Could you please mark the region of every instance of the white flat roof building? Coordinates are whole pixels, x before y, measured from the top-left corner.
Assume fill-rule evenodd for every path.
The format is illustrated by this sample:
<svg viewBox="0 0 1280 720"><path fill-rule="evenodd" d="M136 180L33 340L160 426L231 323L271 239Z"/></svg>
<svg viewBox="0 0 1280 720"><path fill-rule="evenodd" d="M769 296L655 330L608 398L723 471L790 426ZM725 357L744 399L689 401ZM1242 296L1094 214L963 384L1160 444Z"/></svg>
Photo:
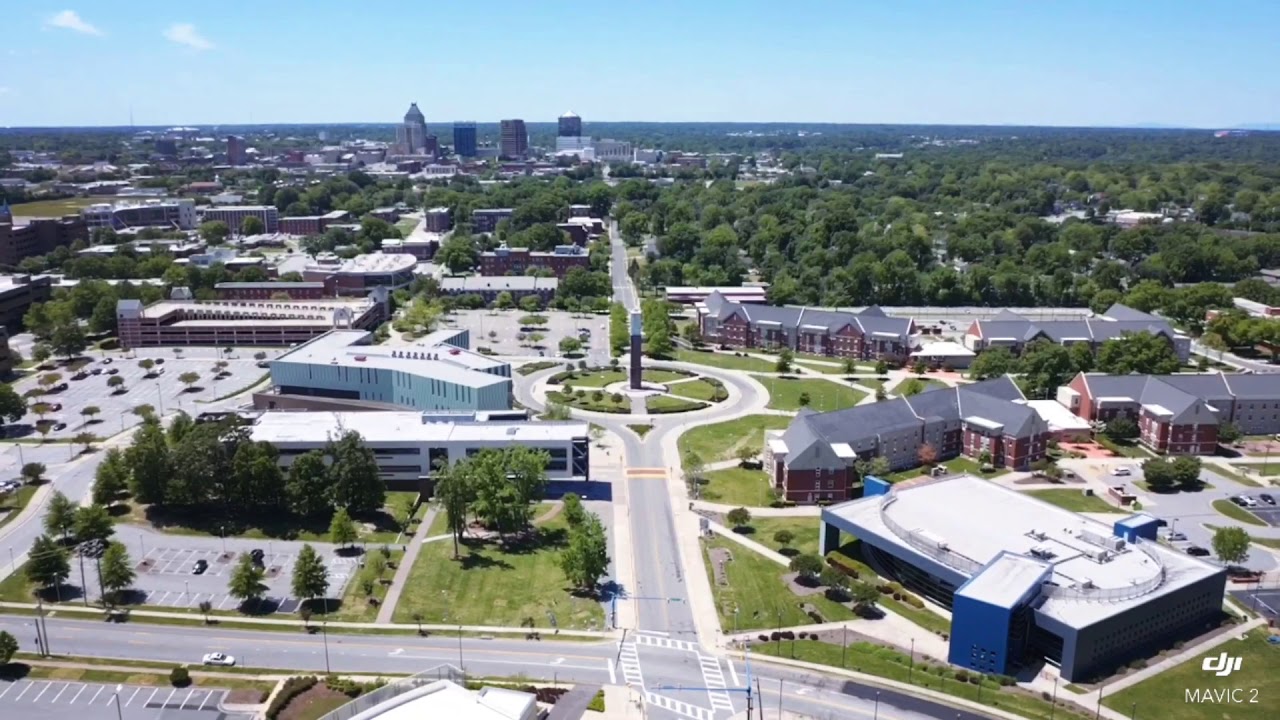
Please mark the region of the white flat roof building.
<svg viewBox="0 0 1280 720"><path fill-rule="evenodd" d="M538 715L537 699L533 694L502 688L486 687L473 691L447 680L441 680L405 692L351 717L351 720L418 720L438 718L452 720L534 720Z"/></svg>

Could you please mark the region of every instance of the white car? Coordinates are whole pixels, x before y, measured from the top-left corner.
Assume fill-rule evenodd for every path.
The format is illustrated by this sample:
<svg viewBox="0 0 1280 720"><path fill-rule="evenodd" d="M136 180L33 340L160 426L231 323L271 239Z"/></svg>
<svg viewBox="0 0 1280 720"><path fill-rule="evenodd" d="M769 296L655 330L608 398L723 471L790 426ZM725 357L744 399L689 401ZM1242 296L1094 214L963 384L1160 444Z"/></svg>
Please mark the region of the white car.
<svg viewBox="0 0 1280 720"><path fill-rule="evenodd" d="M1114 476L1129 476L1133 473L1130 468L1126 466L1119 466L1112 469L1111 474Z"/></svg>
<svg viewBox="0 0 1280 720"><path fill-rule="evenodd" d="M226 666L234 666L236 661L234 657L221 653L209 653L204 655L203 660L203 665Z"/></svg>
<svg viewBox="0 0 1280 720"><path fill-rule="evenodd" d="M1258 504L1256 500L1252 497L1244 494L1241 498L1243 502L1246 507L1256 507Z"/></svg>

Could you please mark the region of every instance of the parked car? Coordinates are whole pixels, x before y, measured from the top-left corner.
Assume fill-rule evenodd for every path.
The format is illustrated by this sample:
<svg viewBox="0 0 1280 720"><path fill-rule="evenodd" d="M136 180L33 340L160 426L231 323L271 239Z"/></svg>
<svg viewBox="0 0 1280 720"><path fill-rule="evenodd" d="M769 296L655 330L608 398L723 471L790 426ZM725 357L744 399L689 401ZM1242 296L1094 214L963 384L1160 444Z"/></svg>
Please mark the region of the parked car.
<svg viewBox="0 0 1280 720"><path fill-rule="evenodd" d="M1244 498L1240 496L1232 496L1227 498L1233 503L1241 507L1246 507L1247 504Z"/></svg>
<svg viewBox="0 0 1280 720"><path fill-rule="evenodd" d="M108 365L112 363L113 359L109 357L102 359L102 363L105 365Z"/></svg>
<svg viewBox="0 0 1280 720"><path fill-rule="evenodd" d="M256 363L257 368L262 368L264 369L269 367L269 365L268 361L263 360Z"/></svg>
<svg viewBox="0 0 1280 720"><path fill-rule="evenodd" d="M158 365L163 365L165 361L164 358L156 358L155 360L155 364Z"/></svg>
<svg viewBox="0 0 1280 720"><path fill-rule="evenodd" d="M1265 493L1261 493L1258 497L1262 502L1268 505L1276 505L1276 500L1272 495Z"/></svg>
<svg viewBox="0 0 1280 720"><path fill-rule="evenodd" d="M204 574L208 567L208 563L205 559L201 559L196 561L193 568L193 574L198 575Z"/></svg>
<svg viewBox="0 0 1280 720"><path fill-rule="evenodd" d="M99 368L94 368L91 370L91 374L94 375L98 375L102 374L103 370L103 368L97 367Z"/></svg>
<svg viewBox="0 0 1280 720"><path fill-rule="evenodd" d="M50 403L50 407L53 412L57 412L62 411L63 407L61 403Z"/></svg>
<svg viewBox="0 0 1280 720"><path fill-rule="evenodd" d="M58 422L53 425L53 431L61 431L67 429L67 423L63 422Z"/></svg>
<svg viewBox="0 0 1280 720"><path fill-rule="evenodd" d="M1247 495L1241 497L1244 506L1252 508L1257 506L1258 502L1252 497Z"/></svg>
<svg viewBox="0 0 1280 720"><path fill-rule="evenodd" d="M67 382L64 382L50 388L54 392L59 392L67 390L69 386Z"/></svg>
<svg viewBox="0 0 1280 720"><path fill-rule="evenodd" d="M260 548L251 549L250 556L252 561L255 565L262 566L264 563L264 552Z"/></svg>
<svg viewBox="0 0 1280 720"><path fill-rule="evenodd" d="M87 373L81 370L72 376L72 380L82 380L88 377Z"/></svg>
<svg viewBox="0 0 1280 720"><path fill-rule="evenodd" d="M1166 539L1170 542L1175 542L1186 541L1187 537L1184 533L1177 531L1171 531L1166 535Z"/></svg>
<svg viewBox="0 0 1280 720"><path fill-rule="evenodd" d="M235 657L221 653L209 653L204 655L203 660L203 665L226 666L235 666Z"/></svg>
<svg viewBox="0 0 1280 720"><path fill-rule="evenodd" d="M1112 469L1111 474L1114 476L1122 477L1132 475L1132 470L1127 466L1119 466Z"/></svg>
<svg viewBox="0 0 1280 720"><path fill-rule="evenodd" d="M1192 545L1186 548L1185 552L1189 555L1197 557L1206 557L1210 555L1210 551L1201 547Z"/></svg>
<svg viewBox="0 0 1280 720"><path fill-rule="evenodd" d="M109 375L115 375L119 373L119 369L117 368L110 368L105 372Z"/></svg>

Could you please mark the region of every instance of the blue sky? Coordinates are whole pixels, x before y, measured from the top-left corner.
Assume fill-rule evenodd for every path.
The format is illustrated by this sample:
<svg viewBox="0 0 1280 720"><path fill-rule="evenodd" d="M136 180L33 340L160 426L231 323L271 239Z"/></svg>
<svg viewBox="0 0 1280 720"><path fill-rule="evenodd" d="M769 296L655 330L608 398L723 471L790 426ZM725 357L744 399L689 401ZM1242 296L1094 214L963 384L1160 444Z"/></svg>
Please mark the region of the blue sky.
<svg viewBox="0 0 1280 720"><path fill-rule="evenodd" d="M1275 0L1196 1L1172 0L986 0L676 1L466 0L223 0L207 3L143 0L28 0L6 3L0 52L0 125L127 125L131 107L136 124L396 121L416 99L430 123L446 124L455 119L549 121L570 108L589 121L775 121L877 123L1226 126L1280 120L1280 3Z"/></svg>

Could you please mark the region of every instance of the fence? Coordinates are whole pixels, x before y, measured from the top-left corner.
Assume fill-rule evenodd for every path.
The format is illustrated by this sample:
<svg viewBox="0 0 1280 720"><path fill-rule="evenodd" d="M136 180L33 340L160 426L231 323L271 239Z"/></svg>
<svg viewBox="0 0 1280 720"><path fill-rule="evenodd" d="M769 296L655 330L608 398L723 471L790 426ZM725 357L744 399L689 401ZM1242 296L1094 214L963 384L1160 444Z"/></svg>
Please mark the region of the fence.
<svg viewBox="0 0 1280 720"><path fill-rule="evenodd" d="M400 695L441 680L449 680L464 686L467 679L465 673L450 665L445 664L412 676L394 681L382 687L353 699L352 701L322 716L318 720L349 720L354 717Z"/></svg>

